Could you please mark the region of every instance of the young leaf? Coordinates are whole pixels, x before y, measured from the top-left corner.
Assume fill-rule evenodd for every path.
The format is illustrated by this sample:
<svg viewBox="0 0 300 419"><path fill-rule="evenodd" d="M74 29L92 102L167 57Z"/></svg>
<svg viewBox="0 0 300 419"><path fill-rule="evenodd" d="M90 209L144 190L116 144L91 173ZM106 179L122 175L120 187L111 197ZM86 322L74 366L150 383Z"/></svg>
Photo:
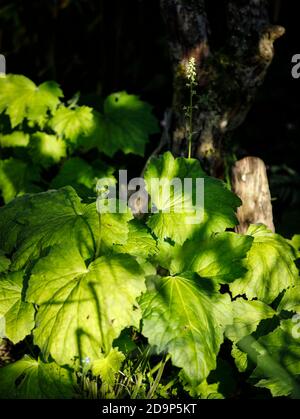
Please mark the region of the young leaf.
<svg viewBox="0 0 300 419"><path fill-rule="evenodd" d="M158 353L165 352L171 354L173 365L182 368L186 379L193 385L200 384L216 366L216 358L223 340L223 332L226 324L231 324L231 303L228 295L221 295L210 281L192 277L174 276L176 277L157 277L153 284L154 288L143 295L141 299L141 305L143 313L143 334L148 338L150 345L155 346Z"/></svg>
<svg viewBox="0 0 300 419"><path fill-rule="evenodd" d="M5 320L5 333L7 338L15 344L24 339L28 335L29 335L34 326L34 317L35 311L33 305L23 301L22 293L23 291L23 272L14 272L6 275L4 278L0 278L0 316L4 316Z"/></svg>
<svg viewBox="0 0 300 419"><path fill-rule="evenodd" d="M0 398L7 399L69 399L75 396L76 379L72 372L60 367L53 362L49 363L44 363L40 360L37 361L26 355L22 359L4 367L0 368Z"/></svg>
<svg viewBox="0 0 300 419"><path fill-rule="evenodd" d="M209 384L208 384L207 380L202 380L204 381L197 386L192 386L188 383L184 384L184 388L189 394L192 398L203 399L224 399L224 396L219 392L220 382Z"/></svg>
<svg viewBox="0 0 300 419"><path fill-rule="evenodd" d="M167 152L158 158L153 158L148 165L144 175L148 192L151 197L151 202L158 212L151 215L147 223L156 236L161 239L169 238L178 243L181 244L187 239L195 236L203 238L209 237L212 233L224 231L227 227L233 227L237 222L235 214L235 210L240 204L240 200L226 188L222 182L216 179L207 176L201 168L198 160L181 158L174 159L171 153ZM170 184L177 178L183 184L184 179L192 179L193 183L191 191L183 187L172 188ZM204 179L204 191L201 191L201 185L196 189L196 179ZM199 199L198 205L193 202L197 196L201 198L201 192L204 192L204 200Z"/></svg>
<svg viewBox="0 0 300 419"><path fill-rule="evenodd" d="M230 290L234 296L245 294L250 299L257 298L266 303L270 303L285 289L293 285L297 282L299 275L294 260L294 253L286 240L282 237L269 231L264 225L251 225L248 230L247 234L253 236L254 240L251 248L248 254L246 266L248 271L244 276L230 284Z"/></svg>
<svg viewBox="0 0 300 419"><path fill-rule="evenodd" d="M26 162L11 157L6 160L0 160L0 188L5 203L9 202L17 196L25 193L32 192L39 192L40 188L36 184L40 179L38 171L35 167L30 167Z"/></svg>
<svg viewBox="0 0 300 419"><path fill-rule="evenodd" d="M44 258L40 259L32 270L27 295L28 300L40 306L36 320L37 326L34 332L34 341L41 349L46 358L50 355L61 365L67 364L87 358L92 362L100 357L102 351L109 354L113 340L119 336L121 330L132 325L137 327L140 319L140 311L137 307L136 300L145 289L143 272L135 260L128 255L103 256L92 262L87 266L76 248L66 245L56 247Z"/></svg>
<svg viewBox="0 0 300 419"><path fill-rule="evenodd" d="M52 119L50 120L49 125L54 131L57 134L62 138L68 140L72 143L76 144L80 136L86 135L90 132L93 127L94 122L93 117L92 108L85 106L78 107L74 109L66 108L68 107L60 106L56 111Z"/></svg>
<svg viewBox="0 0 300 419"><path fill-rule="evenodd" d="M92 373L96 376L100 376L102 382L109 386L113 386L115 383L115 377L117 373L118 373L125 358L124 354L116 348L112 348L107 356L103 356L93 362L92 369Z"/></svg>
<svg viewBox="0 0 300 419"><path fill-rule="evenodd" d="M53 112L60 102L60 97L64 96L58 85L54 82L45 82L38 86L35 85L32 81L25 77L20 75L8 75L5 77L0 79L0 113L5 112L10 118L12 128L13 128L20 124L26 118L30 121L37 123L42 126L45 120L48 111Z"/></svg>
<svg viewBox="0 0 300 419"><path fill-rule="evenodd" d="M86 150L96 147L107 155L111 157L120 150L126 154L132 153L143 156L146 144L150 135L159 131L157 120L152 114L152 110L150 105L142 101L136 96L127 94L126 92L118 92L107 97L104 103L104 114L94 112L94 126L87 136L80 139L80 144Z"/></svg>
<svg viewBox="0 0 300 419"><path fill-rule="evenodd" d="M31 136L29 148L29 152L35 164L40 165L46 168L58 163L61 159L67 156L66 144L63 140L59 138L54 135L50 135L42 132L37 132Z"/></svg>

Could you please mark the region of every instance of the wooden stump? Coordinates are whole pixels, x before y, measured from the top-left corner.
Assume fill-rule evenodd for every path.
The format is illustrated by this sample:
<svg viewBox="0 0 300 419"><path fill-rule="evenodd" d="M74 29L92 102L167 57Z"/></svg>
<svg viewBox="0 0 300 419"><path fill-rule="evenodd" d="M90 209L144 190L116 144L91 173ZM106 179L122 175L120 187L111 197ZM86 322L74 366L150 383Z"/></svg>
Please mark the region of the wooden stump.
<svg viewBox="0 0 300 419"><path fill-rule="evenodd" d="M250 224L264 223L270 230L275 231L273 220L271 198L266 170L264 162L260 159L256 157L246 157L241 160L237 161L233 167L232 172L232 184L233 190L236 194L243 202L242 206L238 208L237 213L239 224L236 228L236 233L245 234Z"/></svg>

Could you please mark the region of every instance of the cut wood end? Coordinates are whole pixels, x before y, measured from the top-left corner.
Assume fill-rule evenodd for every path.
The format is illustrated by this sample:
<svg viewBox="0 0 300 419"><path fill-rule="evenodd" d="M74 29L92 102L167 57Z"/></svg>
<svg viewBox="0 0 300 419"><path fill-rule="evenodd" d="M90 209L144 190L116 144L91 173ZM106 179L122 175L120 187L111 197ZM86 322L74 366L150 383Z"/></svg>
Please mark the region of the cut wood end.
<svg viewBox="0 0 300 419"><path fill-rule="evenodd" d="M232 188L236 195L242 200L242 204L237 211L237 216L239 224L236 228L236 232L243 234L246 233L250 224L256 224L261 223L266 225L271 231L275 231L273 220L273 216L271 198L265 163L260 158L248 156L236 162L232 169Z"/></svg>

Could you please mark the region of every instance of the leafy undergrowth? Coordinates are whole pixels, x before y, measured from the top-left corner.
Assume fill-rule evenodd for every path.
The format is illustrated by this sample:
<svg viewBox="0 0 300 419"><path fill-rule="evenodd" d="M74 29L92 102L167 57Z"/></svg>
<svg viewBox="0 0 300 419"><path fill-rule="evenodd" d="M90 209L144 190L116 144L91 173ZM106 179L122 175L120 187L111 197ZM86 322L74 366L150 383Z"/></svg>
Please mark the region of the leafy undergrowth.
<svg viewBox="0 0 300 419"><path fill-rule="evenodd" d="M173 157L169 152L150 160L144 174L146 188L150 195L149 207L156 210L134 217L126 202L117 201L123 212L99 212L99 203L109 206L110 198L100 196L92 202L85 200L86 192L94 193L95 178L110 178L112 172L100 174L94 165L77 155L90 147L111 155L117 150L142 154L149 134L158 128L149 107L136 97L122 93L112 95L105 101L102 113L72 103L68 108L59 101L62 94L57 85L46 83L38 87L20 75L0 79L0 110L4 127L0 136L1 152L13 154L1 161L0 184L6 205L0 208L0 316L7 340L15 345L15 361L0 368L0 397L5 398L167 398L185 397L202 398L281 397L300 398L300 332L299 327L300 291L299 273L295 263L299 256L299 236L290 241L270 231L263 225L251 225L245 236L230 231L237 223L235 212L241 201L221 182L206 175L197 160ZM33 163L39 177L48 164L57 164L63 161L49 191L32 190ZM189 196L165 192L174 178L195 180ZM204 201L196 201L196 179L203 179ZM25 165L30 172L17 185L13 173L20 175L18 164ZM50 182L40 183L39 189L48 189ZM152 183L153 179L165 180L162 184ZM181 211L175 211L179 202L183 203Z"/></svg>

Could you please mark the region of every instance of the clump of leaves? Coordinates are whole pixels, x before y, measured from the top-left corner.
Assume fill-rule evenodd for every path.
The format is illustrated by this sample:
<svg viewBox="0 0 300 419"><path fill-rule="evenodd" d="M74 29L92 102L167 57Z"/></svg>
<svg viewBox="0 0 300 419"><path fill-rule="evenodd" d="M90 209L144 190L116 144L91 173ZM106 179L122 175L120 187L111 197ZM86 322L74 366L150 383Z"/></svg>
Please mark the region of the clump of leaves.
<svg viewBox="0 0 300 419"><path fill-rule="evenodd" d="M221 182L206 175L195 159L174 158L169 152L151 160L145 172L146 185L151 194L151 206L158 210L135 221L129 209L124 213L98 213L95 203L85 204L71 186L16 198L0 209L0 259L1 263L0 296L0 315L5 318L7 337L16 344L30 334L36 349L36 359L24 354L24 358L0 369L0 393L2 397L56 397L77 397L79 390L103 397L126 397L120 388L128 388L130 397L173 397L177 391L186 391L191 397L220 398L235 396L234 385L227 386L227 380L243 373L252 385L265 388L274 396L300 397L299 388L300 369L298 324L295 315L299 309L299 274L294 261L300 255L296 240L289 241L260 225L251 226L244 236L226 230L236 224L235 210L241 203ZM153 178L170 179L203 178L205 203L203 209L189 205L192 195L180 213L174 211L175 202L187 200L183 194L169 194L167 201L161 185L149 187ZM150 347L146 360L151 369L141 366L145 341ZM224 343L231 348L231 355L225 364L221 348ZM189 224L191 214L199 218L196 223ZM125 339L123 334L126 330L131 331Z"/></svg>
<svg viewBox="0 0 300 419"><path fill-rule="evenodd" d="M105 99L102 110L78 105L78 96L67 102L63 103L63 92L56 82L45 82L38 86L26 77L19 75L8 75L0 79L0 192L6 204L15 197L29 192L40 192L49 188L71 185L77 190L81 197L86 198L94 194L97 177L113 177L114 168L104 163L105 156L113 157L116 152L131 153L143 156L150 135L159 131L158 123L152 112L151 106L140 100L137 96L128 94L124 91L112 94ZM93 149L95 159L85 160L85 153Z"/></svg>

